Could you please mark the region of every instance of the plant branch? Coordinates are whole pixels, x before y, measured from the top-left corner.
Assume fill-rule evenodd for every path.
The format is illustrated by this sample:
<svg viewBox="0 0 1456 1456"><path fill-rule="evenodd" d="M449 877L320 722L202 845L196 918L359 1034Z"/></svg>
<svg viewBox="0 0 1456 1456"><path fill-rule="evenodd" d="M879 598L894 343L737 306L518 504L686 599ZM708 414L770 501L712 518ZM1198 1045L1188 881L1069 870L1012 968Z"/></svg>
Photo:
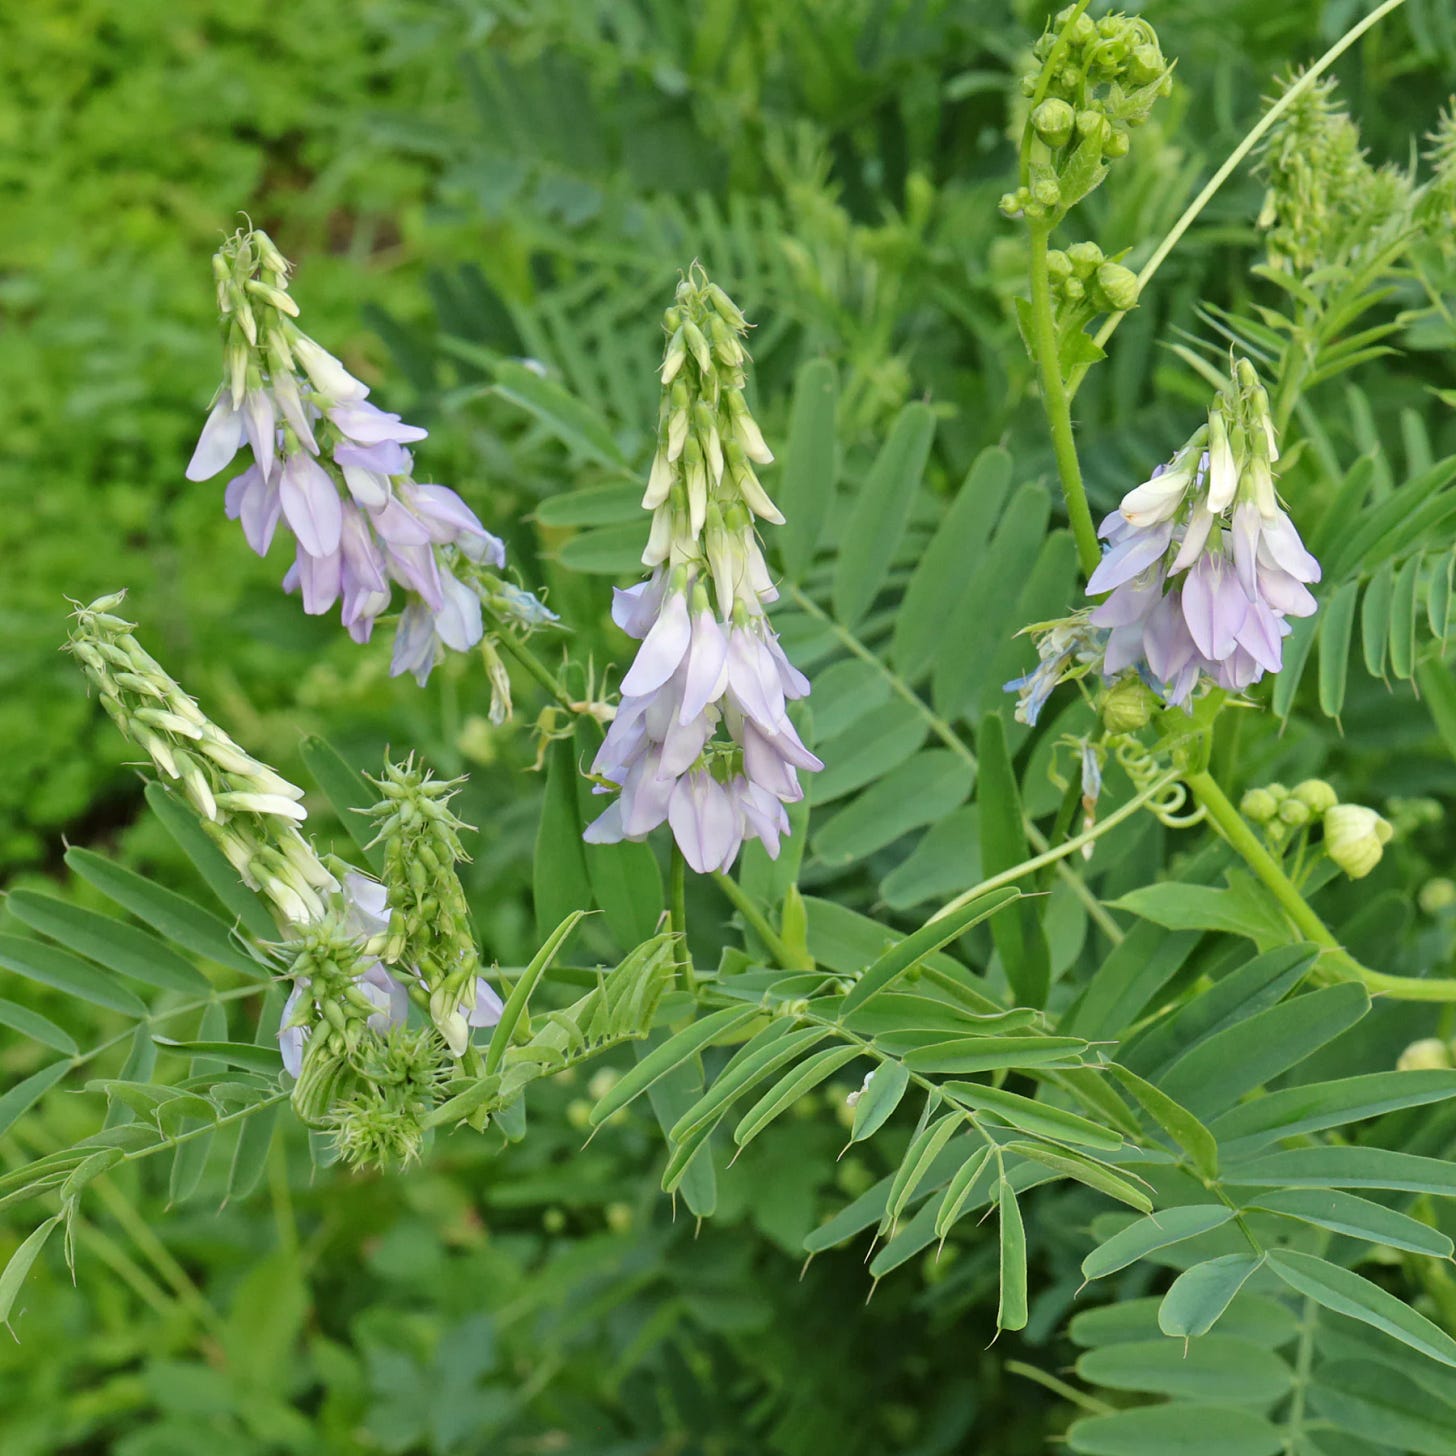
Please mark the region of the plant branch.
<svg viewBox="0 0 1456 1456"><path fill-rule="evenodd" d="M774 957L779 967L785 970L814 969L801 964L802 957L796 957L771 925L767 918L737 882L721 871L715 871L711 877Z"/></svg>

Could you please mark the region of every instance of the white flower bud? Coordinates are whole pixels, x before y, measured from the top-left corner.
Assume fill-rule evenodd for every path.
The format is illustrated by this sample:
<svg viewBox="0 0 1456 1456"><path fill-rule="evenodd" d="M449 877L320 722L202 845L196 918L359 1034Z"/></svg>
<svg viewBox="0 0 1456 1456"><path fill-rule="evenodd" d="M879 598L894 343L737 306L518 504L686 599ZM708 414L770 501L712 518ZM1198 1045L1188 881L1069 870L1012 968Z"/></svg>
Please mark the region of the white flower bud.
<svg viewBox="0 0 1456 1456"><path fill-rule="evenodd" d="M363 399L369 394L368 388L350 374L334 356L306 334L298 333L292 341L293 353L317 391L333 402Z"/></svg>
<svg viewBox="0 0 1456 1456"><path fill-rule="evenodd" d="M1222 410L1216 405L1209 415L1209 482L1207 499L1208 509L1216 515L1231 506L1237 491L1239 476L1237 463L1230 443Z"/></svg>
<svg viewBox="0 0 1456 1456"><path fill-rule="evenodd" d="M1382 857L1384 844L1389 841L1393 831L1389 823L1371 808L1354 804L1338 804L1324 814L1324 846L1333 862L1352 879L1361 879L1373 870Z"/></svg>
<svg viewBox="0 0 1456 1456"><path fill-rule="evenodd" d="M1437 1069L1448 1069L1453 1066L1452 1049L1449 1043L1436 1038L1425 1038L1414 1042L1405 1048L1397 1059L1396 1066L1398 1071Z"/></svg>

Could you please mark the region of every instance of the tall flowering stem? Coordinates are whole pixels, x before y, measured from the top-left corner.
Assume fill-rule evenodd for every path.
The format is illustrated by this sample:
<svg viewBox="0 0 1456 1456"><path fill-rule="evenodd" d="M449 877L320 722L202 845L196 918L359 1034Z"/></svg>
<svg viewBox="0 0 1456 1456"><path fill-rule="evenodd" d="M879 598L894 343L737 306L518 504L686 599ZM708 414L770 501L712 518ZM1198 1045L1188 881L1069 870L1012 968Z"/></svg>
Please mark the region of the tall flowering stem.
<svg viewBox="0 0 1456 1456"><path fill-rule="evenodd" d="M555 619L538 600L504 577L505 548L449 486L417 482L410 446L424 440L428 432L369 402L370 390L298 325L299 307L288 291L291 266L264 232L244 229L227 240L212 261L225 348L223 378L186 473L190 480L206 480L227 466L246 442L253 463L227 485L225 505L255 551L266 555L280 522L293 534L296 554L282 585L300 594L305 612L322 615L339 602L342 622L356 642L368 642L379 617L393 608L395 588L403 589L404 606L396 625L391 673L412 673L423 686L441 651L481 647L494 691L493 715L501 719L509 710L509 690L483 616L525 630Z"/></svg>
<svg viewBox="0 0 1456 1456"><path fill-rule="evenodd" d="M732 301L694 264L663 319L667 336L657 446L642 504L654 514L643 563L653 571L649 581L615 594L613 619L642 644L622 683L621 704L592 766L596 792L619 796L585 831L589 843L644 838L666 819L689 866L701 874L730 868L744 839L758 838L773 856L789 826L785 805L803 797L797 774L823 765L802 743L787 713L787 703L809 693L809 681L788 662L764 610L778 596L762 555L755 525L784 521L754 469L774 459L744 400L747 322Z"/></svg>

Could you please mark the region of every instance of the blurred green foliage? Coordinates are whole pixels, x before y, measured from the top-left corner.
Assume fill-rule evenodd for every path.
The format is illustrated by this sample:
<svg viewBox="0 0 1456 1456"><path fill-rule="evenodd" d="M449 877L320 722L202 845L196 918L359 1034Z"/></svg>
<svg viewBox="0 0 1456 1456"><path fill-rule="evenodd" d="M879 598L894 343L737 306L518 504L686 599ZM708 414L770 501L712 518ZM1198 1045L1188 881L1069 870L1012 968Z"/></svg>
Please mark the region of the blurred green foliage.
<svg viewBox="0 0 1456 1456"><path fill-rule="evenodd" d="M647 440L659 312L679 269L697 254L762 327L754 342L759 418L782 439L790 380L802 359L828 353L840 362L842 439L858 468L906 397L927 396L940 414L938 481L958 480L982 446L1009 440L1028 479L1049 459L1009 301L1020 284L1020 244L997 214L1019 111L1013 80L1049 6L940 0L302 0L33 0L0 16L0 377L4 651L0 653L0 865L30 878L56 869L61 842L112 844L147 873L186 874L142 804L121 743L59 656L65 601L128 585L159 656L248 747L293 776L301 734L319 729L364 764L388 741L420 749L441 773L474 772L463 815L483 828L467 878L487 951L516 965L534 942L527 886L539 788L527 735L492 728L474 665L454 662L424 692L386 678L387 642L361 651L277 591L285 559L256 560L221 513L220 488L181 477L219 368L207 255L243 209L297 261L306 324L397 409L432 426L420 457L507 537L514 560L580 620L604 619L607 581L562 566L568 533L532 525L538 503L594 477L488 383L493 359L526 355L615 423L634 460ZM1071 1357L1052 1337L1072 1305L1095 1198L1063 1191L1045 1218L1030 1327L992 1350L996 1242L968 1239L870 1289L857 1252L826 1254L797 1282L802 1235L891 1164L881 1152L836 1161L845 1086L837 1085L723 1181L721 1214L701 1235L655 1192L658 1130L638 1111L581 1150L584 1088L562 1084L532 1106L532 1137L503 1155L458 1151L393 1180L315 1176L297 1138L246 1203L172 1210L152 1169L111 1180L80 1243L82 1293L56 1261L26 1288L19 1344L0 1343L0 1448L9 1456L528 1451L740 1453L1038 1451L1066 1419L1058 1398L1007 1371L1018 1352L1053 1370ZM1251 121L1276 74L1316 53L1367 8L1354 0L1183 0L1143 7L1178 63L1178 91L1116 180L1085 208L1088 233L1136 265ZM1260 184L1246 175L1220 197L1079 399L1085 465L1102 502L1178 435L1169 418L1204 386L1156 343L1200 301L1247 307ZM1447 0L1413 0L1340 68L1374 160L1401 159L1445 99L1456 34ZM1449 411L1431 396L1450 337L1432 329L1401 341L1414 361L1360 375L1371 409L1345 411L1336 385L1326 426L1346 453L1399 442L1402 408L1449 450ZM1401 701L1353 692L1340 749L1349 778L1425 794L1452 784L1415 755ZM12 1129L13 1161L68 1140L85 1121L62 1100ZM36 1051L5 1032L0 1072L7 1085L37 1068ZM1392 1058L1417 1021L1403 1008L1379 1014ZM1328 746L1304 736L1269 771L1294 772ZM689 908L710 928L723 907L705 893ZM1428 1296L1450 1311L1456 1294L1434 1277Z"/></svg>

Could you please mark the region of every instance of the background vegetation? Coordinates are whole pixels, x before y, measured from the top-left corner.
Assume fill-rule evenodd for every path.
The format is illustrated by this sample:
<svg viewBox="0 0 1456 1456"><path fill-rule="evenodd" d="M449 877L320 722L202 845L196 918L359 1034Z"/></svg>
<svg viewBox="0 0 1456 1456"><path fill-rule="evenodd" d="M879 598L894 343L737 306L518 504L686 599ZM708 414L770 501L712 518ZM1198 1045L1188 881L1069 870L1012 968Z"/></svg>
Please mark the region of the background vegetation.
<svg viewBox="0 0 1456 1456"><path fill-rule="evenodd" d="M0 397L8 426L0 466L5 582L0 660L0 872L89 900L60 864L65 844L103 848L152 877L191 874L146 808L125 747L58 652L66 603L126 584L159 657L242 742L295 778L303 735L320 731L365 766L389 743L417 747L441 772L473 774L462 814L481 828L467 880L487 952L518 966L536 945L529 866L542 789L527 734L490 725L482 674L453 660L422 691L386 678L387 644L361 651L277 591L283 559L256 560L222 516L220 490L181 477L218 369L207 256L243 209L295 259L306 323L395 408L430 425L433 475L458 487L572 619L597 622L602 661L621 651L605 625L609 582L632 576L631 526L559 501L611 478L589 439L568 450L496 379L500 359L531 358L608 423L612 452L646 463L662 305L694 255L755 319L755 409L772 441L785 438L793 381L806 359L837 361L843 478L858 481L908 398L929 401L938 427L908 556L982 449L1009 447L1017 487L1053 474L1010 299L1022 286L1021 239L994 207L1014 166L1018 76L1048 6L921 0L564 0L163 3L159 0L35 0L0 19ZM252 1196L218 1207L227 1169L209 1169L202 1198L170 1210L166 1179L113 1177L88 1215L79 1292L58 1260L27 1285L17 1344L0 1343L0 1449L12 1453L592 1451L863 1452L1040 1451L1072 1408L1017 1365L1063 1374L1080 1353L1064 1333L1099 1200L1060 1189L1028 1204L1041 1228L1031 1324L994 1346L996 1236L970 1229L872 1287L856 1244L819 1256L799 1279L804 1236L894 1163L870 1146L840 1159L846 1086L837 1083L720 1178L719 1214L701 1229L655 1191L661 1137L637 1109L581 1149L588 1088L564 1078L532 1105L532 1136L506 1153L458 1140L406 1177L366 1179L313 1171L301 1136L278 1144ZM1318 53L1366 8L1352 0L1196 0L1145 7L1177 65L1177 90L1085 213L1085 232L1137 264L1254 118L1278 74ZM1083 459L1103 507L1185 437L1207 388L1166 344L1180 328L1210 337L1194 306L1249 307L1262 184L1246 172L1218 198L1078 399ZM1339 724L1311 712L1243 767L1257 779L1320 765L1353 798L1429 797L1449 811L1456 773L1409 686L1353 673ZM1330 447L1345 462L1372 451L1390 481L1456 447L1449 403L1451 328L1426 320L1396 337L1402 354L1310 394ZM1444 0L1412 0L1337 68L1373 161L1404 162L1445 101L1456 64L1456 22ZM1409 888L1452 871L1449 835L1415 816L1402 843L1401 875L1365 900L1367 943L1416 955L1451 935ZM897 897L894 871L917 841L824 835L817 818L803 883L889 921L928 895ZM6 1157L34 1156L86 1126L84 1099L51 1099L9 1128ZM1408 1007L1381 1013L1364 1053L1388 1065L1431 1016ZM835 663L815 689L820 738L865 689L851 666ZM116 1028L7 977L2 994L56 1015L80 1041ZM41 1065L32 1043L0 1030L0 1080L8 1086ZM710 961L729 907L696 887L691 920ZM836 646L802 611L783 624L803 659L828 663ZM990 654L1021 620L1011 603L968 651ZM1086 920L1063 915L1057 970L1082 953ZM1456 1287L1440 1270L1419 1276L1450 1327ZM1158 1271L1139 1266L1114 1288L1124 1302L1157 1289ZM974 721L982 707L948 692L948 717ZM521 717L541 706L520 683Z"/></svg>

